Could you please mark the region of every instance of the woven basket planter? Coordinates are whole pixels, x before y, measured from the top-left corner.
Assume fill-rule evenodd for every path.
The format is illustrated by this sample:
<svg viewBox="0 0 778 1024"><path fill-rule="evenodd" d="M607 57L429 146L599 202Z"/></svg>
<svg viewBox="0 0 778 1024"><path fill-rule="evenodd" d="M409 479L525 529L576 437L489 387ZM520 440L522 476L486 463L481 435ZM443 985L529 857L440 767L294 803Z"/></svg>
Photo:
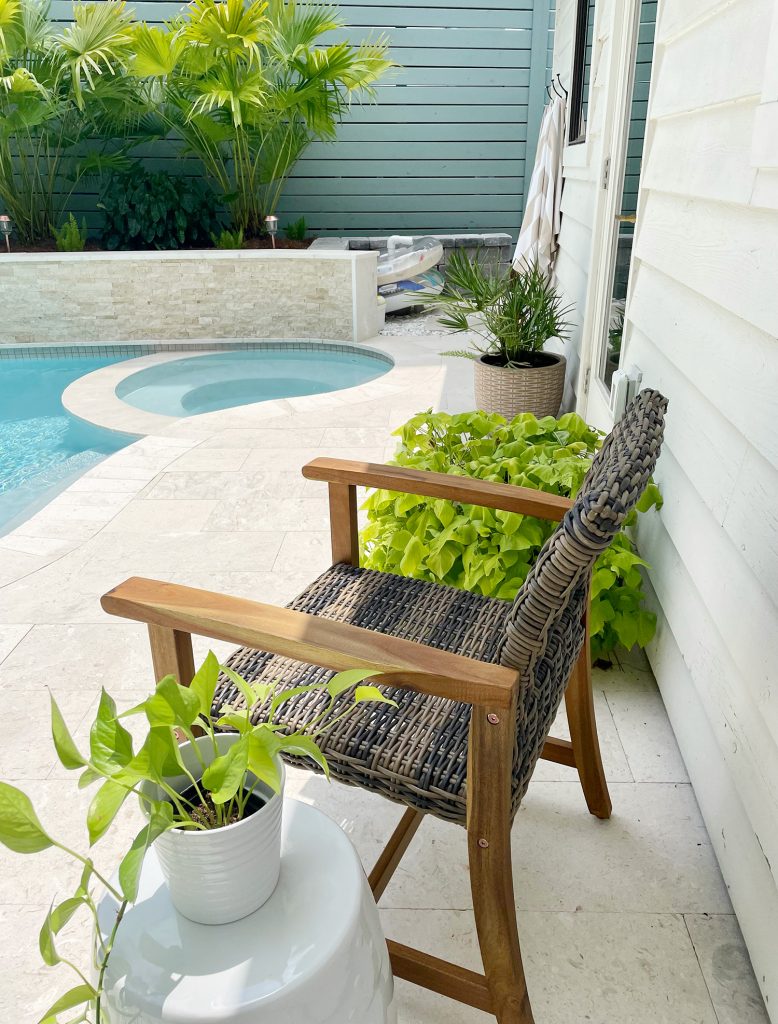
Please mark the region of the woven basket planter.
<svg viewBox="0 0 778 1024"><path fill-rule="evenodd" d="M510 420L520 413L530 412L539 417L550 415L557 416L562 402L565 381L566 361L563 356L546 353L548 365L518 368L499 366L485 361L483 356L474 362L476 407L486 412L497 413Z"/></svg>

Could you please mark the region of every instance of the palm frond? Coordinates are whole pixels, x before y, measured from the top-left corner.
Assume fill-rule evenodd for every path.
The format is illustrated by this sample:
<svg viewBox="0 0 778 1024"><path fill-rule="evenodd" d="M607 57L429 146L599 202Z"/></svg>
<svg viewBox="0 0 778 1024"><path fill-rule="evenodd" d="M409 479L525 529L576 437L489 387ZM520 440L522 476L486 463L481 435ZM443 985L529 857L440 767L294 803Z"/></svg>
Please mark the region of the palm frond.
<svg viewBox="0 0 778 1024"><path fill-rule="evenodd" d="M164 77L172 74L178 65L187 46L181 30L175 31L158 26L151 27L144 23L140 23L133 30L132 55L130 66L130 73L137 77Z"/></svg>
<svg viewBox="0 0 778 1024"><path fill-rule="evenodd" d="M99 3L76 3L73 8L74 22L61 33L56 41L64 63L70 73L74 97L79 108L83 108L83 79L90 89L94 89L96 77L106 73L113 75L127 64L131 51L132 38L132 16L124 0L104 0Z"/></svg>
<svg viewBox="0 0 778 1024"><path fill-rule="evenodd" d="M0 78L0 91L9 95L18 96L24 94L35 93L48 98L48 92L42 84L38 82L34 75L25 68L16 68L13 72Z"/></svg>
<svg viewBox="0 0 778 1024"><path fill-rule="evenodd" d="M272 29L268 42L268 48L272 56L286 64L303 56L306 51L319 44L321 35L342 28L343 22L336 7L326 4L305 3L299 4L292 0L270 0L268 12Z"/></svg>
<svg viewBox="0 0 778 1024"><path fill-rule="evenodd" d="M20 0L0 0L0 57L9 52L11 38L21 30L22 12Z"/></svg>
<svg viewBox="0 0 778 1024"><path fill-rule="evenodd" d="M243 105L258 107L264 106L267 83L260 69L248 70L238 70L226 64L217 68L208 76L196 83L195 87L199 95L192 107L192 115L208 113L217 107L229 110L235 127L240 127L243 122Z"/></svg>
<svg viewBox="0 0 778 1024"><path fill-rule="evenodd" d="M242 0L193 0L188 9L189 16L183 34L187 41L198 46L207 47L214 53L221 55L244 56L250 64L260 63L260 44L266 41L269 33L269 22L265 15L267 4L264 0L251 0L247 4Z"/></svg>

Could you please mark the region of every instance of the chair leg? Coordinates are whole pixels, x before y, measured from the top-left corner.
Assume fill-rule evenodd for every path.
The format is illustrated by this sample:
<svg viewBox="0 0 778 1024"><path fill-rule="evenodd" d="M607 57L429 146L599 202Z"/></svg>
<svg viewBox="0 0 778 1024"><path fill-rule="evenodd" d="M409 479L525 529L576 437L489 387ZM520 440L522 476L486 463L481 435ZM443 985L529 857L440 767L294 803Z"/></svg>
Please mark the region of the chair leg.
<svg viewBox="0 0 778 1024"><path fill-rule="evenodd" d="M594 707L591 672L588 619L585 643L571 675L565 694L565 702L575 762L589 811L598 818L605 819L610 818L612 808L601 756Z"/></svg>
<svg viewBox="0 0 778 1024"><path fill-rule="evenodd" d="M472 713L468 757L468 845L471 887L477 932L493 1012L499 1024L534 1024L521 959L513 886L510 842L512 761L516 727L515 711L474 708Z"/></svg>

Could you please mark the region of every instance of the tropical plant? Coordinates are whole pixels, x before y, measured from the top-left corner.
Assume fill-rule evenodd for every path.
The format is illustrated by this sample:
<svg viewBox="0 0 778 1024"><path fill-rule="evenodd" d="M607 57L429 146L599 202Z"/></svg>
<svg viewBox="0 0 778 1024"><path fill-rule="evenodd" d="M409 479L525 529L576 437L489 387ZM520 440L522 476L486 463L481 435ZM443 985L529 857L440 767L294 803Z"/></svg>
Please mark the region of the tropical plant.
<svg viewBox="0 0 778 1024"><path fill-rule="evenodd" d="M106 1022L103 1000L106 968L117 933L128 905L136 899L141 867L147 848L169 829L210 830L241 819L259 780L278 793L280 786L277 757L283 753L312 758L326 774L328 766L316 738L364 701L391 702L374 686L363 683L376 672L355 669L337 674L326 684L313 684L276 692L273 684L251 684L226 666L221 666L211 651L187 688L166 675L147 699L120 715L113 699L103 689L90 734L88 755L80 752L52 695L51 699L51 727L55 750L63 768L80 772L79 788L101 783L87 810L86 823L91 847L109 831L126 801L133 794L139 798L147 820L122 857L115 886L96 869L91 858L70 848L46 831L26 794L9 784L0 781L0 842L13 851L28 855L55 847L81 864L82 872L75 893L50 907L40 931L39 948L46 965L66 964L76 973L79 982L57 999L41 1018L40 1024L55 1024L66 1011L78 1011L78 1016L66 1018L72 1024ZM96 943L92 976L66 959L57 949L58 934L81 910L92 915L97 936L98 885L112 896L118 908L108 940ZM293 696L317 689L330 695L324 711L302 731L287 733L273 720L279 707ZM194 740L196 731L203 731L216 749L216 729L236 732L240 737L227 752L206 764ZM220 671L232 681L241 697L213 723L211 711ZM188 771L179 751L176 730L184 734L201 760L202 770L194 774ZM137 750L121 719L142 713L148 725L144 740ZM267 717L257 725L251 722L251 710L258 700L267 702ZM191 781L191 797L171 786L170 779L184 775Z"/></svg>
<svg viewBox="0 0 778 1024"><path fill-rule="evenodd" d="M80 226L71 212L67 219L59 229L55 228L53 232L57 250L61 252L83 252L88 232L85 218L83 218Z"/></svg>
<svg viewBox="0 0 778 1024"><path fill-rule="evenodd" d="M367 523L361 534L365 567L445 584L510 601L515 597L555 524L534 517L457 502L376 490L366 499ZM575 414L539 419L525 412L509 422L499 415L480 412L455 414L424 412L412 418L395 432L402 439L394 463L402 466L519 485L571 497L575 496L603 437ZM638 555L627 531L623 529L597 561L592 580L590 620L593 658L607 658L619 643L628 648L649 643L655 628L655 616L645 608L640 566L647 565ZM641 513L662 502L658 489L651 483L637 507ZM632 512L625 525L634 525L638 512Z"/></svg>
<svg viewBox="0 0 778 1024"><path fill-rule="evenodd" d="M353 45L344 42L323 45L321 36L343 25L334 7L291 0L192 0L183 13L163 28L140 25L135 32L131 72L145 83L145 94L160 97L169 131L183 139L187 151L199 158L207 176L229 204L233 227L251 236L262 234L264 217L274 212L287 177L299 157L313 139L333 139L338 121L353 99L372 96L375 83L390 67L385 39Z"/></svg>
<svg viewBox="0 0 778 1024"><path fill-rule="evenodd" d="M103 241L107 249L170 249L189 248L207 245L213 229L219 226L214 195L198 182L185 178L171 176L163 172L150 173L138 164L125 171L114 172L107 181L97 205L104 214Z"/></svg>
<svg viewBox="0 0 778 1024"><path fill-rule="evenodd" d="M420 294L420 300L441 310L438 322L456 332L471 332L479 339L473 342L473 350L455 351L444 354L475 358L482 354L498 365L516 367L536 365L540 360L539 354L548 339L554 336L564 338L570 330L566 318L570 311L548 275L542 271L536 262L503 275L486 268L477 256L472 259L462 250L454 250L446 267L445 284L440 295Z"/></svg>
<svg viewBox="0 0 778 1024"><path fill-rule="evenodd" d="M141 132L143 106L134 83L123 73L131 53L132 17L123 0L106 0L100 3L74 3L72 24L58 30L50 21L48 0L0 0L0 203L13 220L22 244L50 236L78 183L86 176L124 163L128 135Z"/></svg>
<svg viewBox="0 0 778 1024"><path fill-rule="evenodd" d="M211 233L211 239L216 249L233 250L244 248L244 234L243 230L231 231L227 229L222 229L219 234Z"/></svg>
<svg viewBox="0 0 778 1024"><path fill-rule="evenodd" d="M307 233L307 225L305 217L300 217L299 219L290 222L286 225L284 230L287 239L294 241L304 241Z"/></svg>

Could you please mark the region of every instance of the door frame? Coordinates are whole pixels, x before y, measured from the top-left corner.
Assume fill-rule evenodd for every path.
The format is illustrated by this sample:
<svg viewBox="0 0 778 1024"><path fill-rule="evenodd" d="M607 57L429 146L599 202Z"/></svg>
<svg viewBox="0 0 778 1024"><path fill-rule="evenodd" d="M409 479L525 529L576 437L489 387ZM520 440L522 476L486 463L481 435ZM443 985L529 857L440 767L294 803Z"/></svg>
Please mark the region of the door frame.
<svg viewBox="0 0 778 1024"><path fill-rule="evenodd" d="M577 383L578 411L589 422L600 429L609 430L613 425L609 392L596 373L605 331L605 318L610 316L614 247L617 224L616 218L621 204L635 69L635 48L638 40L641 0L612 0L607 9L610 19L608 52L602 56L607 65L596 72L606 74L600 100L604 105L601 145L591 152L590 174L597 184L591 243L590 267L582 326L579 374ZM602 32L604 26L597 22L595 32Z"/></svg>

